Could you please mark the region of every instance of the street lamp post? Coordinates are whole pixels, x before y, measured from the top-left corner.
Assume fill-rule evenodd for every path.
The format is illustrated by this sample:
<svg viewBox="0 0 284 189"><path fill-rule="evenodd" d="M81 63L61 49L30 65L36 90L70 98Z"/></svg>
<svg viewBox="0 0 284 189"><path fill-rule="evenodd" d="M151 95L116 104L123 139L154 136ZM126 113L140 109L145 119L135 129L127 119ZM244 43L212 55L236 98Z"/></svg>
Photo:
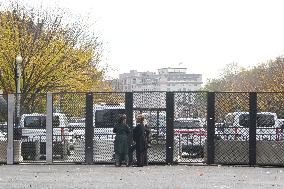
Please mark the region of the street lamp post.
<svg viewBox="0 0 284 189"><path fill-rule="evenodd" d="M16 62L15 60L16 65L16 69L15 72L16 70L15 76L16 74L16 121L15 119L16 124L15 124L17 128L18 131L15 137L16 140L21 138L18 137L22 137L20 135L19 127L20 121L20 93L21 93L20 89L20 85L21 71L20 64L22 63L23 59L21 55L22 54L18 54L16 58Z"/></svg>

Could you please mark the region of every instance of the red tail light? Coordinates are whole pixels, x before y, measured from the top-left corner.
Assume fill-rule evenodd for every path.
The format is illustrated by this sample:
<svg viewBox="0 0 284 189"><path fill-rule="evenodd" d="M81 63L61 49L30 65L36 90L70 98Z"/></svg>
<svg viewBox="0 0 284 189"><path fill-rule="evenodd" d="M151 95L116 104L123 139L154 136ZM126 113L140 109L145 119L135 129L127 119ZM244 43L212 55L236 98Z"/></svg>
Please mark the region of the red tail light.
<svg viewBox="0 0 284 189"><path fill-rule="evenodd" d="M61 128L61 142L64 142L64 128Z"/></svg>
<svg viewBox="0 0 284 189"><path fill-rule="evenodd" d="M207 132L205 130L197 129L175 129L174 132L178 134L193 134L195 136L207 136Z"/></svg>
<svg viewBox="0 0 284 189"><path fill-rule="evenodd" d="M237 135L239 130L239 128L235 127L234 129L233 127L234 137L235 141L237 139Z"/></svg>
<svg viewBox="0 0 284 189"><path fill-rule="evenodd" d="M234 130L234 134L238 134L238 128L235 127Z"/></svg>

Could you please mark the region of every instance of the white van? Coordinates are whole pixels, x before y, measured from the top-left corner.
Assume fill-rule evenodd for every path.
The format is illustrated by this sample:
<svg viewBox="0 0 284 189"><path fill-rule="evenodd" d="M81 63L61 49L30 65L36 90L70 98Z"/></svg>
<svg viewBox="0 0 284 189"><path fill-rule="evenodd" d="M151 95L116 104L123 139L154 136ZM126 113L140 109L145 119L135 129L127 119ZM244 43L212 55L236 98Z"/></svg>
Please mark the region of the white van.
<svg viewBox="0 0 284 189"><path fill-rule="evenodd" d="M25 138L29 138L35 140L40 140L41 142L45 142L46 140L45 135L46 137L46 114L33 113L31 114L23 114L21 117L20 124L20 128L22 128L22 137ZM64 136L69 136L70 134L68 128L68 120L65 114L59 113L54 113L53 116L53 137L58 136L61 138Z"/></svg>
<svg viewBox="0 0 284 189"><path fill-rule="evenodd" d="M123 103L121 104L114 104L100 103L98 104L94 104L93 111L93 119L94 133L94 137L99 139L106 138L106 139L110 138L114 138L115 134L113 133L113 129L114 125L117 121L118 115L121 114L125 114L125 107ZM74 127L73 130L75 138L80 139L84 139L85 135L85 119L81 119L81 123L69 123L70 128Z"/></svg>
<svg viewBox="0 0 284 189"><path fill-rule="evenodd" d="M96 104L94 107L93 111L93 115L94 121L93 119L94 127L94 133L95 137L100 137L98 138L104 137L102 138L107 138L111 137L111 138L115 135L113 132L114 125L117 121L119 114L125 114L125 107L123 103L121 104L109 104L103 103L101 104Z"/></svg>
<svg viewBox="0 0 284 189"><path fill-rule="evenodd" d="M221 138L232 140L249 140L249 112L231 112L233 113L228 113L225 117L223 127L223 137ZM276 113L268 112L259 112L258 111L257 116L256 141L257 140L280 140L280 123L278 119L277 120L277 115Z"/></svg>

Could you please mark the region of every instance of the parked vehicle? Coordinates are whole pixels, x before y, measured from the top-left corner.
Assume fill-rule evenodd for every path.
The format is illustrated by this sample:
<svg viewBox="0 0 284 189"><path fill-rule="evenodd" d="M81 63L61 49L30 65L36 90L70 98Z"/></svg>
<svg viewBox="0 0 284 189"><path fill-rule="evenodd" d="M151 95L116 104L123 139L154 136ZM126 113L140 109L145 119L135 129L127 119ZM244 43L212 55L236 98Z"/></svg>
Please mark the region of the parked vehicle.
<svg viewBox="0 0 284 189"><path fill-rule="evenodd" d="M68 124L69 131L72 131L74 135L75 140L76 139L80 138L84 138L85 132L85 118L73 117L69 119Z"/></svg>
<svg viewBox="0 0 284 189"><path fill-rule="evenodd" d="M95 137L100 137L98 138L104 137L108 138L114 135L113 130L114 125L117 121L118 115L121 114L125 114L125 105L123 104L107 104L103 103L101 104L97 104L94 106L93 113L94 117L93 115L94 121L93 119L94 127L94 133Z"/></svg>
<svg viewBox="0 0 284 189"><path fill-rule="evenodd" d="M95 104L93 110L93 119L94 133L94 137L99 138L114 138L113 127L117 120L119 114L124 114L125 112L125 108L124 104L110 104L103 103L99 104ZM85 118L74 118L69 124L69 128L73 130L74 134L74 137L78 139L84 139L85 137Z"/></svg>
<svg viewBox="0 0 284 189"><path fill-rule="evenodd" d="M4 132L5 133L9 132L7 130L7 122L0 122L0 131Z"/></svg>
<svg viewBox="0 0 284 189"><path fill-rule="evenodd" d="M205 128L206 127L205 122L206 121L200 118L179 118L175 120L174 121L174 131L175 135L178 135L182 148L182 157L188 157L193 158L202 157L204 156L204 152L203 150L205 142L207 136L207 132Z"/></svg>
<svg viewBox="0 0 284 189"><path fill-rule="evenodd" d="M223 127L224 133L223 139L236 140L248 140L249 138L249 112L231 112L233 113L228 113L225 117L224 123ZM280 122L277 117L276 113L268 112L258 112L257 114L257 118L256 139L259 140L280 140L281 136L280 135Z"/></svg>
<svg viewBox="0 0 284 189"><path fill-rule="evenodd" d="M81 127L85 127L85 118L77 117L72 117L70 118L69 118L68 122L68 126L71 128Z"/></svg>
<svg viewBox="0 0 284 189"><path fill-rule="evenodd" d="M32 113L34 114L22 114L20 122L20 127L22 130L22 135L23 145L29 145L34 146L34 142L39 142L40 146L40 157L44 157L46 153L46 114ZM68 120L65 114L59 113L53 113L53 149L54 155L60 155L63 159L63 156L70 154L70 148L72 148L73 140L73 134L68 128ZM30 156L29 149L31 153L33 151L27 147L21 149L26 149L27 151L23 150L24 158Z"/></svg>
<svg viewBox="0 0 284 189"><path fill-rule="evenodd" d="M160 140L165 140L166 138L166 116L165 112L153 111L151 112L143 113L143 114L145 117L145 122L143 123L147 124L150 129L150 135L152 141L153 139L153 142L157 142Z"/></svg>
<svg viewBox="0 0 284 189"><path fill-rule="evenodd" d="M4 132L0 130L0 141L7 141L7 133Z"/></svg>
<svg viewBox="0 0 284 189"><path fill-rule="evenodd" d="M278 119L279 121L280 128L282 135L284 131L284 119Z"/></svg>

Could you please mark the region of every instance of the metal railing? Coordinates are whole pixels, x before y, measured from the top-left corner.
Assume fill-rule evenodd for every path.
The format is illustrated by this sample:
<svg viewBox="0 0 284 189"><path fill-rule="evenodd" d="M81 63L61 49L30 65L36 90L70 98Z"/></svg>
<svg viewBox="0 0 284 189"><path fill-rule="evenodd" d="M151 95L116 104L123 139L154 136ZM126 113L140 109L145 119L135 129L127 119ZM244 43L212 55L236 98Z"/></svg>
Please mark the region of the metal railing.
<svg viewBox="0 0 284 189"><path fill-rule="evenodd" d="M4 123L0 124L1 128L0 142L3 149L0 149L1 162L10 164L26 162L33 163L39 162L48 163L84 163L88 164L99 163L113 163L114 145L115 136L111 128L115 123L116 118L119 113L124 113L128 116L127 123L132 130L135 126L135 118L137 114L143 113L151 132L148 147L148 160L150 164L186 163L215 164L268 165L284 166L284 160L283 122L284 110L282 105L283 93L240 93L189 91L191 92L148 92L106 93L58 93L37 95L33 101L45 103L35 107L27 107L22 103L21 118L19 125L14 124L15 106L15 95L11 94L4 96L7 100L6 115ZM41 123L40 127L31 127L35 117L24 119L28 115L33 115L37 114L37 123ZM135 163L135 152L130 155L130 160ZM133 144L131 132L129 138L129 145ZM21 134L20 141L14 134ZM25 124L30 124L29 128L25 128Z"/></svg>

